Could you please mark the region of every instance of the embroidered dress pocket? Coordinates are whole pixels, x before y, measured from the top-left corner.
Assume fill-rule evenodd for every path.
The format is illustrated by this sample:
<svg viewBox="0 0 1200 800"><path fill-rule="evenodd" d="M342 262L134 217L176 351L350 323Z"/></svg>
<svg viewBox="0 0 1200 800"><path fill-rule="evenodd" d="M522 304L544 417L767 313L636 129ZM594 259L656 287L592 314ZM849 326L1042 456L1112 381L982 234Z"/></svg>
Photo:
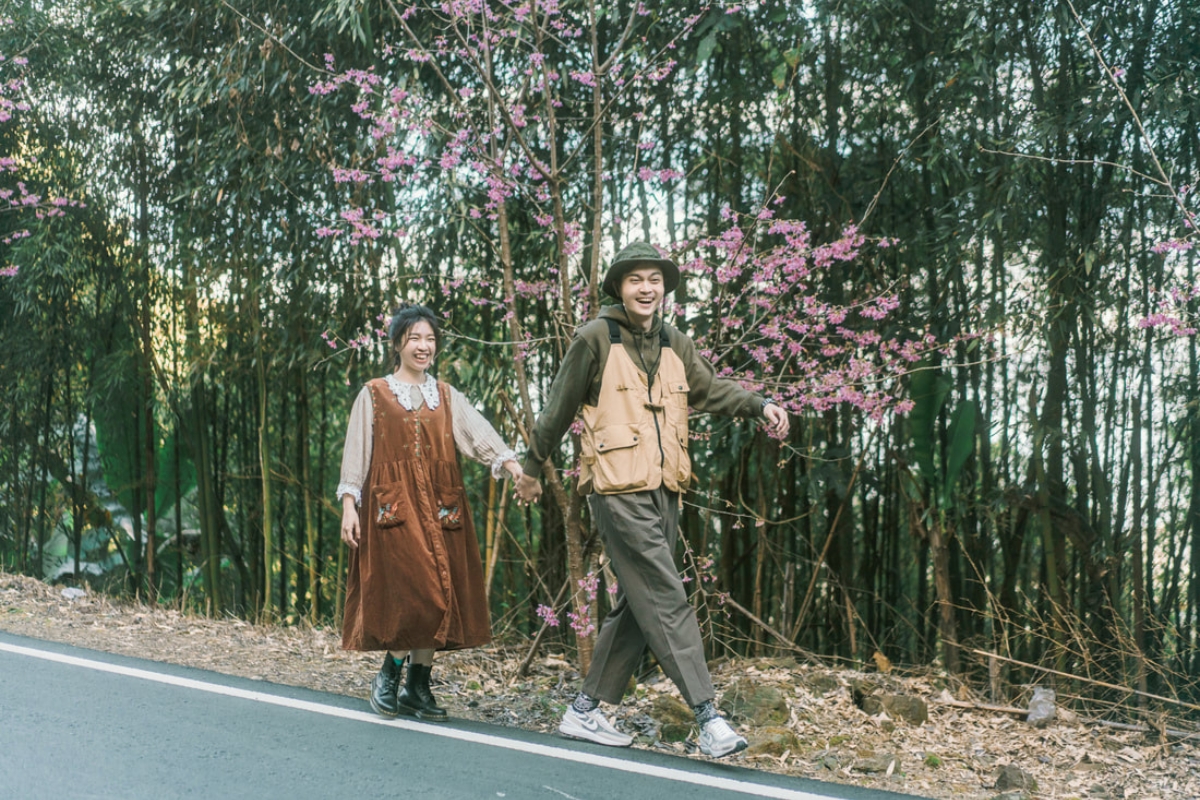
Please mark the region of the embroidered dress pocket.
<svg viewBox="0 0 1200 800"><path fill-rule="evenodd" d="M402 525L408 513L408 505L405 484L401 482L394 482L373 487L372 491L375 503L375 512L374 525L379 528L388 528Z"/></svg>
<svg viewBox="0 0 1200 800"><path fill-rule="evenodd" d="M461 487L434 485L434 492L436 500L435 512L443 529L460 529L463 524L463 517L466 512L463 500L464 493Z"/></svg>

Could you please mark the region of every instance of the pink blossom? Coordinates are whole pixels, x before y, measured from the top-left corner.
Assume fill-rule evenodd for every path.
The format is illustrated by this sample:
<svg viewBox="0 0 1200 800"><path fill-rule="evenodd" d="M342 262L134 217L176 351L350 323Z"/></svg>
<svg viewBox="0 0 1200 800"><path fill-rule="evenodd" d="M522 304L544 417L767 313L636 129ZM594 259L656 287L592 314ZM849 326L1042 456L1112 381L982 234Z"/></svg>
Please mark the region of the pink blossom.
<svg viewBox="0 0 1200 800"><path fill-rule="evenodd" d="M1184 239L1175 239L1157 243L1150 249L1157 254L1164 254L1170 252L1185 252L1191 250L1195 244L1192 241Z"/></svg>

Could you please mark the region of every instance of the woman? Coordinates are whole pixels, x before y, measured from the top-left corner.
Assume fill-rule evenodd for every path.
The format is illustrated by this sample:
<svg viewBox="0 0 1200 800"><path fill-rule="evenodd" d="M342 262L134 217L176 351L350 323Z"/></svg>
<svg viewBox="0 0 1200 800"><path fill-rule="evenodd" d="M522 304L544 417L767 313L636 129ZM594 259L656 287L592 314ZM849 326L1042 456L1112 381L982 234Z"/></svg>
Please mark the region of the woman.
<svg viewBox="0 0 1200 800"><path fill-rule="evenodd" d="M515 453L461 393L429 374L441 342L441 329L434 313L422 305L407 305L395 312L389 327L394 372L366 384L354 404L348 426L338 493L343 506L341 537L351 549L343 629L343 648L351 650L387 650L379 673L373 680L370 701L376 712L389 716L403 714L427 721L445 721L446 715L429 690L434 651L480 646L491 640L490 625L478 544L463 489L459 453L491 466L493 477L499 479L505 470L516 480L523 474ZM412 656L404 686L400 687L404 661Z"/></svg>

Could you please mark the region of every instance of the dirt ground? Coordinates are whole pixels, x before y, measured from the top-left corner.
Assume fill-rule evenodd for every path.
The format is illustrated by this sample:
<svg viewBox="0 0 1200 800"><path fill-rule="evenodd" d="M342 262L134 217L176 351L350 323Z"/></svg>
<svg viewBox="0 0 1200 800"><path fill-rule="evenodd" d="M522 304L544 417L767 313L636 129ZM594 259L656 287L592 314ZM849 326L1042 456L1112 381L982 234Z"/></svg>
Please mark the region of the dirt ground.
<svg viewBox="0 0 1200 800"><path fill-rule="evenodd" d="M934 798L1050 798L1168 800L1200 800L1200 738L1183 741L1059 719L1046 728L1034 729L1016 715L965 709L949 704L972 699L961 691L953 698L939 676L874 675L798 664L790 659L722 660L711 665L719 697L735 683L778 690L787 719L768 728L735 715L732 722L751 742L751 749L728 759L742 766L833 782L879 788ZM234 619L211 619L95 596L65 597L61 588L0 572L0 631L76 646L363 698L363 705L380 656L342 651L337 631L300 626L258 626ZM516 677L529 645L492 647L440 656L435 667L435 693L453 716L550 733L579 685L579 676L563 653L539 653L527 678ZM661 722L665 695L679 696L662 676L640 683L613 714L627 732L638 734L635 747L660 749L702 759L691 740L668 743ZM872 717L855 705L851 685L860 680L885 681L889 692L925 700L929 719L921 725L890 718L885 710ZM1015 772L1004 767L1015 767L1036 781L1036 788L1007 789Z"/></svg>

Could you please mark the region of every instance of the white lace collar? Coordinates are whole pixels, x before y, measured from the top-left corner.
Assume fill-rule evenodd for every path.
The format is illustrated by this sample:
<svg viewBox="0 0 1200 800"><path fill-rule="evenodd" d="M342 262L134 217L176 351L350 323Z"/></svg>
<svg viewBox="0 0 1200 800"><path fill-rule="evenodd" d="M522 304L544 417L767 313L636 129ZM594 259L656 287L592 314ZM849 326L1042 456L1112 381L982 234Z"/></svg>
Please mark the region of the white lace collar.
<svg viewBox="0 0 1200 800"><path fill-rule="evenodd" d="M395 374L389 374L384 378L400 405L409 411L416 411L419 406L414 404L412 390L413 384L404 383L397 378ZM438 391L436 378L427 373L424 383L417 385L426 404L431 411L437 409L440 404L440 396Z"/></svg>

